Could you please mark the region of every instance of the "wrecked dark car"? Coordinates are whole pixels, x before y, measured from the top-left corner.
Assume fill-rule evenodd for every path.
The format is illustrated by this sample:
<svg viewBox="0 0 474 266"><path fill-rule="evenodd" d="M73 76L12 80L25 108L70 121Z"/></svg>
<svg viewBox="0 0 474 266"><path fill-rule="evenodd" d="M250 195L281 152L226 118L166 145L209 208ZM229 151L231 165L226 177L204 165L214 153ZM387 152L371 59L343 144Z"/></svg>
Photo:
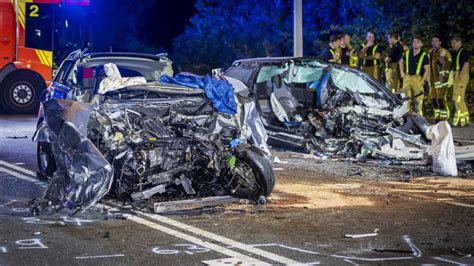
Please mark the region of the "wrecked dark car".
<svg viewBox="0 0 474 266"><path fill-rule="evenodd" d="M33 209L56 211L65 207L75 211L90 207L108 194L128 202L138 202L146 200L160 201L228 195L253 200L268 196L273 190L275 179L269 159L271 155L266 142L266 133L252 99L234 93L233 88L226 80L188 75L182 75L187 81L184 86L174 79L170 61L163 55L119 54L87 54L77 51L69 56L62 65L51 87L43 94L37 129L34 139L38 144L38 174L52 179L43 196L33 202Z"/></svg>
<svg viewBox="0 0 474 266"><path fill-rule="evenodd" d="M268 134L268 143L273 146L288 149L304 150L322 157L336 156L340 157L363 158L374 157L400 159L421 159L428 142L424 135L426 129L429 125L423 118L415 114L406 114L406 102L401 95L394 94L380 83L362 72L342 65L326 63L313 58L262 58L239 60L223 73L224 76L238 80L242 86L247 88L248 96L254 99ZM409 148L405 146L406 141L417 146Z"/></svg>

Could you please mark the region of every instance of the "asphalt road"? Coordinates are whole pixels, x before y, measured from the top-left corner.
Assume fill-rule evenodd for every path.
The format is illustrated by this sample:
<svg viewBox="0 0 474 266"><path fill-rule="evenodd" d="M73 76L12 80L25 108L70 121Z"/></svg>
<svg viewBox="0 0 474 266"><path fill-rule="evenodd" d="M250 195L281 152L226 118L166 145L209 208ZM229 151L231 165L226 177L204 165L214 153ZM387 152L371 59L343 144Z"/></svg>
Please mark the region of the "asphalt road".
<svg viewBox="0 0 474 266"><path fill-rule="evenodd" d="M36 118L32 116L18 116L0 115L0 265L63 265L80 264L185 265L192 264L201 265L205 262L237 264L239 262L255 264L363 264L371 263L416 264L430 263L441 264L474 264L474 259L467 254L474 252L474 205L458 206L439 204L398 196L391 199L390 208L380 195L370 195L371 205L334 206L325 208L298 207L280 205L277 199L286 193L276 190L276 200L267 207L241 205L208 211L166 216L130 211L112 206L107 202L85 213L71 217L60 213L54 215L34 217L29 213L28 200L40 196L47 183L35 177L36 159L36 146L31 140L36 124ZM347 238L344 234L373 233L379 229L376 235L359 238ZM290 171L282 170L282 178L293 178ZM449 223L455 223L456 230Z"/></svg>

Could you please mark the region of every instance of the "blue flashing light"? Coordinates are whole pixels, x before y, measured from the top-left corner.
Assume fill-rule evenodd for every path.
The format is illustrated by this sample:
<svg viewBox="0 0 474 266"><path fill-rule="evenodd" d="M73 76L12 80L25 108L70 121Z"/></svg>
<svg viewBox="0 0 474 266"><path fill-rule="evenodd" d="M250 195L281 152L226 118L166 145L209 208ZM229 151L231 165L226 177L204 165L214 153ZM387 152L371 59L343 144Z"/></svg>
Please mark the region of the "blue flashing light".
<svg viewBox="0 0 474 266"><path fill-rule="evenodd" d="M65 99L67 95L67 93L63 91L55 89L52 89L51 94L50 94L52 99Z"/></svg>

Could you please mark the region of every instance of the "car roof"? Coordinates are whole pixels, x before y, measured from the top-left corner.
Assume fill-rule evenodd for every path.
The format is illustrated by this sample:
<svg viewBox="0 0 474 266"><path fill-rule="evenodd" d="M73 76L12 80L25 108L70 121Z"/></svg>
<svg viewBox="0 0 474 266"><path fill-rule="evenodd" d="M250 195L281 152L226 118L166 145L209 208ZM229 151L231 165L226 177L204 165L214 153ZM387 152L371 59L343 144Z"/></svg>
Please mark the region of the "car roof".
<svg viewBox="0 0 474 266"><path fill-rule="evenodd" d="M120 52L98 52L96 53L88 53L84 54L84 57L94 58L121 57L129 57L138 58L149 59L153 60L158 61L164 58L166 56L162 55L157 55L141 53Z"/></svg>
<svg viewBox="0 0 474 266"><path fill-rule="evenodd" d="M66 59L67 60L76 60L80 58L115 58L119 57L126 58L135 58L146 59L156 61L165 60L169 60L166 53L158 54L135 53L129 52L87 52L79 50L77 50L71 53L70 53Z"/></svg>
<svg viewBox="0 0 474 266"><path fill-rule="evenodd" d="M256 58L240 59L233 62L233 66L234 64L249 63L278 63L285 62L289 60L300 61L315 61L313 60L321 61L314 57L293 57L287 56L289 57L264 57Z"/></svg>

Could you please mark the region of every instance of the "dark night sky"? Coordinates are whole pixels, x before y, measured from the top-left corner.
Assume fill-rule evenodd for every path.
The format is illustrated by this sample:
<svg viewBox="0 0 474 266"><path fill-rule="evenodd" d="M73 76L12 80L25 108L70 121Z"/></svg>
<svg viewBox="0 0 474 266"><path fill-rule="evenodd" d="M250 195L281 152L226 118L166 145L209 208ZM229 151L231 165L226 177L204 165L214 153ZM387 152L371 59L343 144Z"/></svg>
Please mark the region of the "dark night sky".
<svg viewBox="0 0 474 266"><path fill-rule="evenodd" d="M141 32L139 33L147 42L156 46L163 46L168 49L172 47L172 40L183 32L191 17L195 14L196 10L194 8L194 0L181 0L177 1L161 0L154 0L155 3L153 9L150 13L148 18Z"/></svg>
<svg viewBox="0 0 474 266"><path fill-rule="evenodd" d="M74 45L75 49L85 47L84 43L91 42L94 51L108 51L112 46L115 52L116 50L140 52L144 46L154 50L165 50L171 53L173 46L173 39L183 32L190 19L196 12L194 8L195 0L181 0L177 1L161 0L90 0L90 6L62 5L59 9L56 29L58 38L61 38L61 43L56 46L63 47L68 42ZM65 28L64 23L67 19L70 28ZM134 44L130 45L130 39L134 39Z"/></svg>

